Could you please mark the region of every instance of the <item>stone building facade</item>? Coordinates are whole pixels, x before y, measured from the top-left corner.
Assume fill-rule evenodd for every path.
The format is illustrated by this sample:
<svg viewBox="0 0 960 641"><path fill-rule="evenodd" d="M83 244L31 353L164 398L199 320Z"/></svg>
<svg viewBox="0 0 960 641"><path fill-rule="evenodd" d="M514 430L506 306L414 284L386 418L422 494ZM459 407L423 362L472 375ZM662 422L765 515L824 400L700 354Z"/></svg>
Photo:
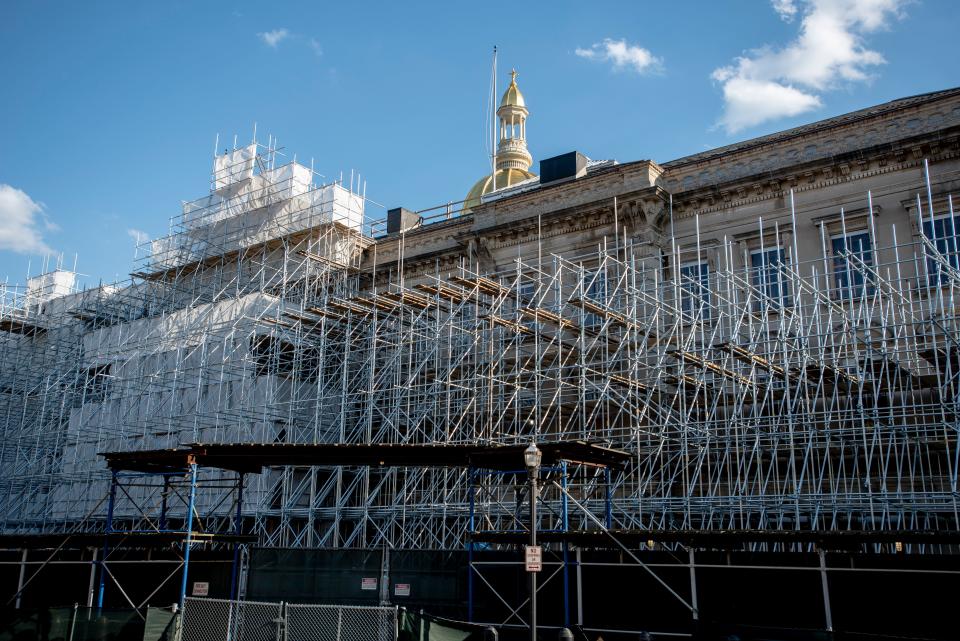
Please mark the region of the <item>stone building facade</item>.
<svg viewBox="0 0 960 641"><path fill-rule="evenodd" d="M671 238L675 239L683 262L697 243L695 219L699 217L701 259L714 266L719 259L717 249L725 238L735 244L734 263L742 267L760 244L759 220L763 220L769 248L776 225L780 230L779 244L790 249L795 233L800 263L823 258L820 229L824 224L827 240L839 233L841 207L849 233L867 229L867 192L872 193L876 247L893 246L894 227L898 243L915 242L920 236L916 195L926 196L924 161L929 163L935 217L948 213L947 194L957 191L960 168L960 89L950 89L893 101L826 120L666 162L643 160L620 163L598 163L581 177L540 185L535 177L474 205L463 215L406 230L402 246L405 275L449 269L465 261L492 273L518 256L553 255L577 256L619 238L629 238L653 255L672 255ZM379 239L376 252L379 269L389 271L399 256L398 232ZM368 250L364 266L372 268L374 251ZM796 231L790 207L790 191L794 194Z"/></svg>

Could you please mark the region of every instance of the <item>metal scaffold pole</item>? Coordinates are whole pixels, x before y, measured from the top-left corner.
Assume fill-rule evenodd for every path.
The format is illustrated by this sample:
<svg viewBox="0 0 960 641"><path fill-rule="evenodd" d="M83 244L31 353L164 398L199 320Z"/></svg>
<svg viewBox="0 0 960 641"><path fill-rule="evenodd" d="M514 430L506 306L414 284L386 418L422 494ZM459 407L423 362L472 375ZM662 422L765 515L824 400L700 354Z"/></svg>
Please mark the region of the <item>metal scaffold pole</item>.
<svg viewBox="0 0 960 641"><path fill-rule="evenodd" d="M472 237L462 255L421 254L421 227L388 233L369 224L365 195L342 180L325 181L310 168L287 160L271 138L268 148L254 142L216 154L210 194L182 204L166 235L145 244L130 280L82 289L55 280L30 290L4 286L0 320L0 389L2 522L19 530L58 533L80 526L98 498L110 492L109 506L94 510L97 529L142 532L150 527L96 456L101 451L175 448L187 443L368 444L386 443L493 444L588 440L631 452L627 469L586 476L571 467L567 490L581 492L607 530L728 530L826 532L957 531L960 324L956 314L960 281L950 176L938 181L937 164L886 190L810 202L812 191L784 189L782 207L719 234L694 213L686 224L672 208L656 247L636 236L626 194L602 202L590 248L550 253L556 219L541 211L527 217L527 241L494 247ZM516 530L513 489L497 486L470 470L303 465L272 468L236 485L236 507L215 482L192 487L189 515L175 475L160 489L122 487L159 510L161 531L197 518L207 533L243 535L259 546L467 549L470 616L478 599L476 529ZM593 523L557 494L542 495L539 516L562 514L558 528L576 532ZM877 201L902 191L909 224L876 225ZM812 551L810 542L748 542L749 550ZM571 586L571 550L563 549L566 624L573 618ZM103 605L110 543L100 553L97 603ZM801 244L797 229L805 224L812 234ZM442 225L458 224L445 206Z"/></svg>

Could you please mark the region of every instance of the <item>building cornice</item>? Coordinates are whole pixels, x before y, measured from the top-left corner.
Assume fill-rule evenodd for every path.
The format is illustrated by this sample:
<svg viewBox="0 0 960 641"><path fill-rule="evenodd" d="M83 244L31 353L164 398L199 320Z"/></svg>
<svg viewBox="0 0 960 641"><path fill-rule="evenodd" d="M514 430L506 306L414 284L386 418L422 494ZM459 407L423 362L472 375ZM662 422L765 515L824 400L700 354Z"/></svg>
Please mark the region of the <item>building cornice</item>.
<svg viewBox="0 0 960 641"><path fill-rule="evenodd" d="M740 157L753 155L764 150L780 148L841 132L845 129L855 128L861 131L880 121L897 121L898 117L911 114L916 115L923 111L930 113L942 112L945 117L956 116L960 100L960 87L899 99L783 131L717 148L666 162L662 165L669 172L679 175L692 168L700 168L719 163L727 163ZM896 134L898 127L886 127L887 134Z"/></svg>
<svg viewBox="0 0 960 641"><path fill-rule="evenodd" d="M717 155L712 155L696 162L674 164L678 161L664 164L663 186L673 194L716 186L763 174L767 174L810 163L829 161L848 154L863 154L886 145L903 145L905 141L930 136L939 137L946 131L960 126L960 90L927 102L911 103L899 108L883 110L858 118L846 119L839 117L836 125L823 128L798 128L799 133L780 139L776 133L770 141Z"/></svg>
<svg viewBox="0 0 960 641"><path fill-rule="evenodd" d="M935 163L960 157L960 126L935 136L925 135L829 158L782 168L775 171L765 172L710 186L674 193L674 219L688 218L698 214L705 215L785 197L792 188L795 194L918 167L925 157Z"/></svg>

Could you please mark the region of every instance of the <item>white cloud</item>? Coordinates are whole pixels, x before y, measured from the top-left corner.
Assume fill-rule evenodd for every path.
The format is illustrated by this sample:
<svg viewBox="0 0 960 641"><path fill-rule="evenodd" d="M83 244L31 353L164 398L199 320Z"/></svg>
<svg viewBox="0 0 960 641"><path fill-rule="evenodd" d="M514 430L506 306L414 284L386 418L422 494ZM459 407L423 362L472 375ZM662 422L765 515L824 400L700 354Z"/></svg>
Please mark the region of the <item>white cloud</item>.
<svg viewBox="0 0 960 641"><path fill-rule="evenodd" d="M725 105L719 123L730 134L770 120L797 115L822 106L821 92L837 88L845 83L868 81L870 68L886 63L881 54L865 47L864 36L887 27L890 17L900 17L902 8L910 0L772 0L774 9L787 22L798 14L802 15L798 37L783 48L762 47L736 59L734 64L716 69L711 77L722 85Z"/></svg>
<svg viewBox="0 0 960 641"><path fill-rule="evenodd" d="M607 38L601 43L596 43L589 48L575 48L575 55L592 61L607 61L612 63L614 70L630 69L638 73L654 72L660 69L662 65L662 60L654 55L648 50L637 45L628 44L625 39L615 40Z"/></svg>
<svg viewBox="0 0 960 641"><path fill-rule="evenodd" d="M289 31L285 28L278 28L270 31L257 33L257 36L267 45L272 48L276 49L280 43L283 40L290 36Z"/></svg>
<svg viewBox="0 0 960 641"><path fill-rule="evenodd" d="M793 87L769 81L757 81L745 78L733 77L723 85L727 121L723 123L732 131L777 118L794 116L821 107L822 103L819 97L805 93Z"/></svg>
<svg viewBox="0 0 960 641"><path fill-rule="evenodd" d="M0 184L0 250L9 250L24 254L45 254L54 252L42 238L42 230L54 230L58 227L45 218L43 204L36 202L23 191L6 184Z"/></svg>
<svg viewBox="0 0 960 641"><path fill-rule="evenodd" d="M794 19L798 10L796 5L795 0L771 0L774 9L783 21L790 22Z"/></svg>
<svg viewBox="0 0 960 641"><path fill-rule="evenodd" d="M323 56L323 49L320 41L313 37L307 37L302 34L298 34L290 31L286 28L278 28L270 31L257 33L257 37L266 45L274 49L278 49L281 43L286 41L294 44L298 47L308 47L313 54L317 57Z"/></svg>
<svg viewBox="0 0 960 641"><path fill-rule="evenodd" d="M130 228L126 230L127 235L134 240L135 244L139 246L141 244L150 240L149 234L141 230L134 228Z"/></svg>

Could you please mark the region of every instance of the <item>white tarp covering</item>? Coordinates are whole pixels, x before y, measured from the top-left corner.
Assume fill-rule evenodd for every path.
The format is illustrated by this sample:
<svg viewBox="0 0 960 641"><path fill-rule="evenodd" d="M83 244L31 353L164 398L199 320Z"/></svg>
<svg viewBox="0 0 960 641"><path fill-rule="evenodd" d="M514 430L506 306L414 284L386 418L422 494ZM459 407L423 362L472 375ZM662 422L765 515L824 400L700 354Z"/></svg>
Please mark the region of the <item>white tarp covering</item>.
<svg viewBox="0 0 960 641"><path fill-rule="evenodd" d="M334 185L333 221L338 222L356 230L360 231L363 225L364 201L362 197L338 185Z"/></svg>
<svg viewBox="0 0 960 641"><path fill-rule="evenodd" d="M219 194L210 194L210 195L188 202L182 203L183 218L183 222L188 228L194 226L199 222L207 222L203 220L212 212L217 211L222 207L223 199Z"/></svg>
<svg viewBox="0 0 960 641"><path fill-rule="evenodd" d="M254 161L256 154L256 145L252 144L220 156L216 156L214 164L214 171L215 189L219 190L232 184L249 178L253 175Z"/></svg>
<svg viewBox="0 0 960 641"><path fill-rule="evenodd" d="M337 184L331 184L311 192L311 210L324 213L327 222L336 222L357 230L361 230L363 223L364 202L362 197Z"/></svg>
<svg viewBox="0 0 960 641"><path fill-rule="evenodd" d="M155 266L169 266L175 264L181 264L187 260L187 251L182 247L183 243L176 235L159 238L151 241L150 258L151 264Z"/></svg>
<svg viewBox="0 0 960 641"><path fill-rule="evenodd" d="M298 163L289 163L260 174L266 181L282 191L284 197L294 197L305 193L310 190L312 179L312 173L310 169Z"/></svg>
<svg viewBox="0 0 960 641"><path fill-rule="evenodd" d="M208 339L217 328L238 327L243 318L252 319L273 316L279 300L275 297L260 293L253 293L234 299L227 299L213 303L207 303L174 311L161 316L147 318L102 328L84 334L82 341L86 354L90 355L86 361L88 367L114 362L121 358L125 364L116 364L114 374L119 376L124 368L134 369L139 365L132 357L157 358L157 352L171 352L174 358L178 349L182 353ZM150 349L136 347L150 345Z"/></svg>
<svg viewBox="0 0 960 641"><path fill-rule="evenodd" d="M251 176L249 180L225 186L215 193L183 204L181 221L184 232L151 241L151 264L155 268L176 266L203 259L215 247L217 252L226 252L242 247L250 247L284 235L330 223L336 223L362 233L364 218L364 198L336 183L315 188L312 183L313 172L299 163L290 163Z"/></svg>
<svg viewBox="0 0 960 641"><path fill-rule="evenodd" d="M69 294L73 291L76 280L76 272L61 270L56 270L35 277L29 278L27 282L27 296L31 302L41 302Z"/></svg>

